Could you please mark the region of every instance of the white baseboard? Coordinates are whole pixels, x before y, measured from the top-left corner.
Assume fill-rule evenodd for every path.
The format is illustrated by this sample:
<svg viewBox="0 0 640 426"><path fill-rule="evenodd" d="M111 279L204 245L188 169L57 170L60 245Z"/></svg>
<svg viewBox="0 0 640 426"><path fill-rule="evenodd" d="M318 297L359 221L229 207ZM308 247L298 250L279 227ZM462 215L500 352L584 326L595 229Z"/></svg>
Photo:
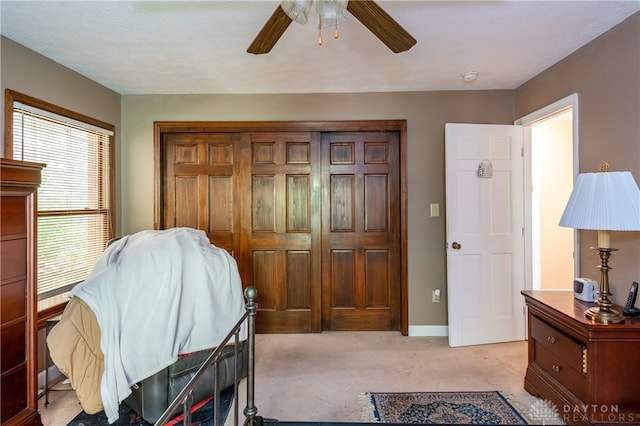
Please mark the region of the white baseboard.
<svg viewBox="0 0 640 426"><path fill-rule="evenodd" d="M408 335L411 336L448 336L448 326L409 326Z"/></svg>

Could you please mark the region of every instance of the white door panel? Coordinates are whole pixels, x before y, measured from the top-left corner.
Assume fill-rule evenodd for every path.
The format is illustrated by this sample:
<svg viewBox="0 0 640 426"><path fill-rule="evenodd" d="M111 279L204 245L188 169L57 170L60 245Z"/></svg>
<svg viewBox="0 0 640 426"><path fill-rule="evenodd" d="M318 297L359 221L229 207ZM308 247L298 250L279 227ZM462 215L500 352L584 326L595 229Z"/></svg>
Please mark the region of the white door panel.
<svg viewBox="0 0 640 426"><path fill-rule="evenodd" d="M449 346L459 346L521 340L525 337L524 304L520 291L524 289L523 184L523 161L522 157L523 135L521 126L494 125L446 124L446 168L448 303L449 315ZM479 177L478 169L483 160L488 160L492 167L492 177ZM461 246L454 249L454 242Z"/></svg>

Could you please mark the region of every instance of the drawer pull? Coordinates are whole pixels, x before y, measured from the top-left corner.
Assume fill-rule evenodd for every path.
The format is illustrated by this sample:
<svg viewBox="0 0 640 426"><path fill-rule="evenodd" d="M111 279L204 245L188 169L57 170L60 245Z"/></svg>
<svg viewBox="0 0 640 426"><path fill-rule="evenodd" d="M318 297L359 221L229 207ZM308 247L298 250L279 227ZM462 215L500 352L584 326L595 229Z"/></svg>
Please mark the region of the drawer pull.
<svg viewBox="0 0 640 426"><path fill-rule="evenodd" d="M551 336L550 335L547 339L550 344L554 344L556 341L555 337Z"/></svg>
<svg viewBox="0 0 640 426"><path fill-rule="evenodd" d="M554 372L559 373L561 369L561 367L557 365L553 365L552 368Z"/></svg>

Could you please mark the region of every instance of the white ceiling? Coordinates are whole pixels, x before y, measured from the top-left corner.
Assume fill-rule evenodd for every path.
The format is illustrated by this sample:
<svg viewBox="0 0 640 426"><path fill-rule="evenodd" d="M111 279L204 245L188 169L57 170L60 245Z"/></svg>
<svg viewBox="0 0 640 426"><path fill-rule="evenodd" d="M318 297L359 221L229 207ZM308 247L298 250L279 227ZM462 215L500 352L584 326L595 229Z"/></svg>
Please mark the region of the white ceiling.
<svg viewBox="0 0 640 426"><path fill-rule="evenodd" d="M246 53L247 47L278 5L278 1L2 1L0 33L5 36L122 94L310 93L416 91L480 89L513 89L616 25L640 9L640 0L612 1L377 1L380 5L418 41L408 52L394 54L347 11L348 21L340 26L340 38L334 41L331 29L324 31L324 45L317 46L317 16L313 8L307 25L292 23L270 54L260 55ZM474 83L463 83L460 74L469 70L479 71L479 77Z"/></svg>

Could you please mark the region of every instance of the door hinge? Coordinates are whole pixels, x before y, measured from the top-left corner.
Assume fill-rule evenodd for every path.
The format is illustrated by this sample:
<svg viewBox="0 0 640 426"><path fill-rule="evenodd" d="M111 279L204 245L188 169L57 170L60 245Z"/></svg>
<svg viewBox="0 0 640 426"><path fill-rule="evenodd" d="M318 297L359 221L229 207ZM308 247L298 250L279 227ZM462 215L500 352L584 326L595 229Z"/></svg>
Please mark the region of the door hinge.
<svg viewBox="0 0 640 426"><path fill-rule="evenodd" d="M524 149L525 148L521 147L521 157L524 157Z"/></svg>

